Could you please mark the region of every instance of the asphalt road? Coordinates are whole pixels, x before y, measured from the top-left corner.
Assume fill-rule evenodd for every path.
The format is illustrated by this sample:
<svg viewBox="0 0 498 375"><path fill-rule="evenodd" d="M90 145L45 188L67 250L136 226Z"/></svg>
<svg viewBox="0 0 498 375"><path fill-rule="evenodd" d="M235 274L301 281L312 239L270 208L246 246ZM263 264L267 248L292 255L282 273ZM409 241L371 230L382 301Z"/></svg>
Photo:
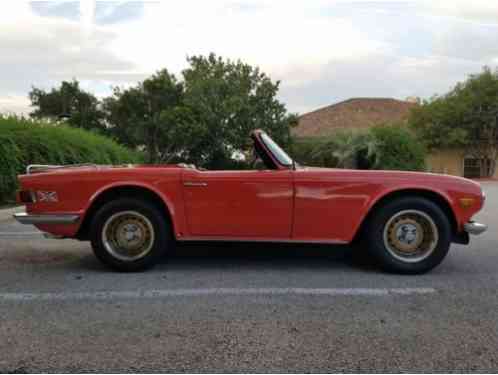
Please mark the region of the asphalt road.
<svg viewBox="0 0 498 375"><path fill-rule="evenodd" d="M498 372L498 183L483 183L488 197L486 207L477 219L490 225L488 232L472 239L471 246L454 245L444 263L427 275L405 276L385 274L370 266L352 260L347 247L227 244L180 246L178 253L150 272L133 274L113 273L104 268L93 256L88 244L69 240L46 240L32 227L18 225L11 220L0 222L0 372L44 371L49 372L95 371L174 372L392 372L407 371L454 372Z"/></svg>

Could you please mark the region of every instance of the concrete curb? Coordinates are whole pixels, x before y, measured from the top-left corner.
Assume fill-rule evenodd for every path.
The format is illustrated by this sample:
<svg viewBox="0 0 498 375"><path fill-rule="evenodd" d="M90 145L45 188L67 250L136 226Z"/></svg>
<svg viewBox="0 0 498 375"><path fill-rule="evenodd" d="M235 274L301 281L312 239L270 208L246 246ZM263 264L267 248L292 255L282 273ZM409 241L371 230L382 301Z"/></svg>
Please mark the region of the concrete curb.
<svg viewBox="0 0 498 375"><path fill-rule="evenodd" d="M17 207L13 207L4 209L0 209L0 222L7 221L11 219L12 219L12 215L15 213L22 212L26 211L24 206L15 206Z"/></svg>

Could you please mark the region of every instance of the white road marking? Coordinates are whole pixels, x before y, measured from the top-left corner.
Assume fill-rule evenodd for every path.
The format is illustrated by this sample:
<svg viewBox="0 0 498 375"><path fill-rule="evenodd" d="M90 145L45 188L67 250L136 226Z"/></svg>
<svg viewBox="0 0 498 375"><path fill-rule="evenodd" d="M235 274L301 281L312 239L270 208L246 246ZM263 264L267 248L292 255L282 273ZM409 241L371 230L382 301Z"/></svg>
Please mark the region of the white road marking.
<svg viewBox="0 0 498 375"><path fill-rule="evenodd" d="M374 297L396 295L417 295L432 294L438 292L433 288L207 288L205 289L182 289L160 290L130 291L107 291L85 292L66 292L0 293L0 302L5 301L71 300L96 300L119 299L148 299L153 298L211 296L220 296L231 295L235 296L246 295L300 295L323 296L369 296Z"/></svg>
<svg viewBox="0 0 498 375"><path fill-rule="evenodd" d="M16 236L33 235L40 235L43 233L39 231L33 231L31 232L0 232L0 237L3 236Z"/></svg>

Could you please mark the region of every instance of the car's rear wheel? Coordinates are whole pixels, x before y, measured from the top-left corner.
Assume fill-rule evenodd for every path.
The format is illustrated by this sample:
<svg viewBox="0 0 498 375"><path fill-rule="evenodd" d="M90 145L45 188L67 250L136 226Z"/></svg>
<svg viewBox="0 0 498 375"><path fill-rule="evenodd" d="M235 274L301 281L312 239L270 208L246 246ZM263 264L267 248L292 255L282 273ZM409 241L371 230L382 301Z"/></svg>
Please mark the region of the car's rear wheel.
<svg viewBox="0 0 498 375"><path fill-rule="evenodd" d="M164 215L149 202L128 198L122 198L108 203L98 210L92 222L91 237L92 247L97 258L113 269L121 271L140 271L151 267L156 264L165 253L172 243L169 224Z"/></svg>
<svg viewBox="0 0 498 375"><path fill-rule="evenodd" d="M407 197L394 200L384 205L374 212L369 222L366 235L369 243L369 249L374 257L385 270L399 273L414 274L427 272L441 263L448 251L451 243L451 226L447 217L438 205L428 199L416 197Z"/></svg>

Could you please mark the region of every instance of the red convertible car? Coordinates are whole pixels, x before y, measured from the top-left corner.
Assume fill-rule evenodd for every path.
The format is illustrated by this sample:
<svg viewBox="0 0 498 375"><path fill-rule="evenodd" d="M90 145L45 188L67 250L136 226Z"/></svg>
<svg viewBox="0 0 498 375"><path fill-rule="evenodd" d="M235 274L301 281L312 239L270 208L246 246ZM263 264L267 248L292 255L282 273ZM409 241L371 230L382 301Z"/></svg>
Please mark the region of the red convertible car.
<svg viewBox="0 0 498 375"><path fill-rule="evenodd" d="M178 241L248 241L345 244L360 240L385 270L412 274L426 272L440 263L446 255L452 242L468 244L469 234L478 234L486 230L486 226L472 221L472 217L482 208L485 198L479 184L463 178L429 173L314 168L298 165L262 130L252 132L255 154L265 166L254 170L224 171L207 171L187 164L103 166L93 165L49 166L31 165L19 179L21 188L17 199L26 205L26 212L14 215L19 222L34 225L51 237L90 240L95 254L106 265L121 271L137 271L153 266Z"/></svg>

